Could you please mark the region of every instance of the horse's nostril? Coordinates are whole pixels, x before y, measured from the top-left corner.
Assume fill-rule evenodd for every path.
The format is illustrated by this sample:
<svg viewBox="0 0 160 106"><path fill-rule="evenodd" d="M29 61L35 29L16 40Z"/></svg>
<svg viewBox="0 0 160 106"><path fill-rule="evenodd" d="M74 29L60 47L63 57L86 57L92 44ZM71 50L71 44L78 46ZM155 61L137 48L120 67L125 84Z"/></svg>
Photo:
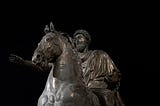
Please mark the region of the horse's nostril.
<svg viewBox="0 0 160 106"><path fill-rule="evenodd" d="M36 58L40 58L40 56L41 55L37 54Z"/></svg>
<svg viewBox="0 0 160 106"><path fill-rule="evenodd" d="M32 58L32 63L35 64L37 64L40 60L41 62L41 55L39 54L35 54Z"/></svg>

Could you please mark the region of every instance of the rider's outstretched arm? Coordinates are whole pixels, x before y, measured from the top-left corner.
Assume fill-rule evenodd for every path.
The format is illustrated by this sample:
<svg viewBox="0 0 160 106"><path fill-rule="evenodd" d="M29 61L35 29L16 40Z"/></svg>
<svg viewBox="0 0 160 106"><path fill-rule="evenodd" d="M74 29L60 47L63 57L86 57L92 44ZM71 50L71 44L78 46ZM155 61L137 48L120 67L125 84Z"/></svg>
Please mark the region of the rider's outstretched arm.
<svg viewBox="0 0 160 106"><path fill-rule="evenodd" d="M22 66L26 66L34 70L43 71L49 71L51 67L48 65L47 67L43 67L43 68L35 65L35 64L32 63L32 61L26 60L25 60L19 56L12 54L11 54L9 58L9 60L10 62L18 64Z"/></svg>

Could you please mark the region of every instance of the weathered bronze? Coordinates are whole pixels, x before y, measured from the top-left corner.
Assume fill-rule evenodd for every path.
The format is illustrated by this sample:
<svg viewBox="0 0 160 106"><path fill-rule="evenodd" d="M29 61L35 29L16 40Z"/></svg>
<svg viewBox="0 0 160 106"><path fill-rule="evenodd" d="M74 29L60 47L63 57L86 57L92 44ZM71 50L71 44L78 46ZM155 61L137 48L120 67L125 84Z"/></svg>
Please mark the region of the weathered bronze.
<svg viewBox="0 0 160 106"><path fill-rule="evenodd" d="M121 75L120 71L118 69L110 57L107 53L101 50L88 50L88 47L91 41L91 37L89 33L85 30L82 29L80 30L75 31L74 36L73 34L74 42L75 46L78 52L78 54L82 62L81 64L83 75L83 80L86 86L94 92L98 97L102 106L124 106L124 104L122 101L118 91L120 85Z"/></svg>
<svg viewBox="0 0 160 106"><path fill-rule="evenodd" d="M112 60L107 53L101 50L96 50L92 51L87 49L91 41L91 36L87 31L83 30L78 30L74 33L73 40L67 33L56 31L52 23L51 23L49 28L46 24L45 30L44 28L45 35L40 42L37 47L33 54L32 61L25 60L18 56L13 54L9 57L11 62L23 65L29 66L37 70L50 72L46 84L45 88L43 92L38 101L38 106L124 106L118 91L120 83L121 76L120 72L115 65Z"/></svg>

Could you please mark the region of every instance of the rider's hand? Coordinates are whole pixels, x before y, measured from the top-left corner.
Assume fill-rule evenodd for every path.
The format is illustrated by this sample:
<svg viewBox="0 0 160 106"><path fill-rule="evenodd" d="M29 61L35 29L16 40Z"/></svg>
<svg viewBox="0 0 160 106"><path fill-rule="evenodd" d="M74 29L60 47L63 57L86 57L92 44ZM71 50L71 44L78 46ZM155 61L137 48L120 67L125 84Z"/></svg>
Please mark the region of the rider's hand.
<svg viewBox="0 0 160 106"><path fill-rule="evenodd" d="M9 59L9 61L17 64L24 64L24 59L16 55L12 54L10 54Z"/></svg>

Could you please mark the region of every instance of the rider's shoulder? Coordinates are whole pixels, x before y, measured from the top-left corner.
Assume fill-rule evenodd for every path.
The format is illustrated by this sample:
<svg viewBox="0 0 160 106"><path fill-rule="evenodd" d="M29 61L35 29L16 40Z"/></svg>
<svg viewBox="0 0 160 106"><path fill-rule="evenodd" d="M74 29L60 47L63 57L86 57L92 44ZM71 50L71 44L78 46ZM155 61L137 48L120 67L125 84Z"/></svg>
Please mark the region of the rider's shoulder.
<svg viewBox="0 0 160 106"><path fill-rule="evenodd" d="M96 55L100 55L106 57L108 56L107 52L106 52L103 50L94 50L92 53Z"/></svg>

